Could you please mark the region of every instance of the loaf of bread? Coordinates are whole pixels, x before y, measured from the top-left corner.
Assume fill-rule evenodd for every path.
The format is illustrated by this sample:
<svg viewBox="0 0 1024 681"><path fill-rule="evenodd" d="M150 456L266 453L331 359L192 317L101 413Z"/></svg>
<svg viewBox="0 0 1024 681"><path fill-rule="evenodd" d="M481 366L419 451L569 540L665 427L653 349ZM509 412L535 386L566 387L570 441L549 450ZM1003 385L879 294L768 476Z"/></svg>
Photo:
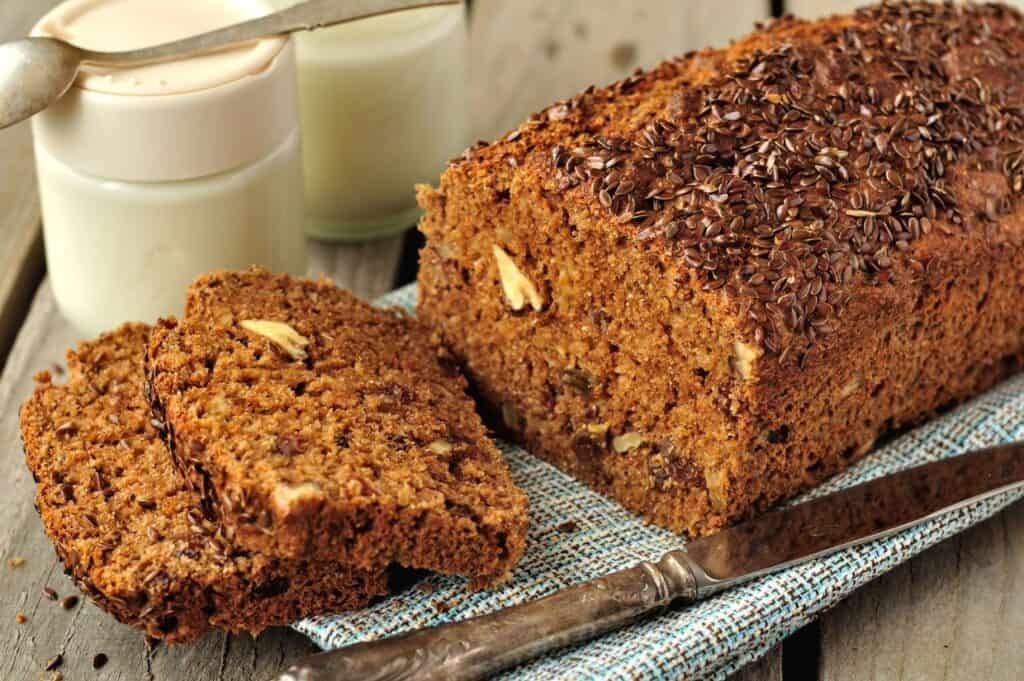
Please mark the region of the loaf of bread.
<svg viewBox="0 0 1024 681"><path fill-rule="evenodd" d="M477 145L450 165L437 188L419 188L426 245L422 253L419 316L440 331L486 399L530 450L660 525L692 535L708 534L812 485L866 454L881 433L912 424L987 388L1019 367L1024 355L1024 18L1000 5L898 2L812 23L788 19L770 23L726 49L695 52L607 87L592 89L540 112L497 143Z"/></svg>
<svg viewBox="0 0 1024 681"><path fill-rule="evenodd" d="M69 383L54 385L48 373L40 374L38 388L21 409L21 427L27 463L37 482L36 502L46 531L71 576L96 603L122 621L143 628L148 635L171 642L191 641L213 627L256 634L268 625L284 625L304 616L361 607L387 590L386 572L354 569L332 561L283 560L237 549L229 533L203 515L200 496L188 489L160 437L144 393L144 358L149 328L141 324L125 326L69 353Z"/></svg>
<svg viewBox="0 0 1024 681"><path fill-rule="evenodd" d="M255 269L245 272L221 272L199 278L189 290L184 321L163 320L154 331L147 358L154 409L164 417L173 454L240 545L272 555L288 557L313 556L374 569L393 563L469 577L477 588L505 579L525 548L526 496L513 484L506 462L487 434L454 361L423 326L399 311L375 309L327 282L306 281Z"/></svg>

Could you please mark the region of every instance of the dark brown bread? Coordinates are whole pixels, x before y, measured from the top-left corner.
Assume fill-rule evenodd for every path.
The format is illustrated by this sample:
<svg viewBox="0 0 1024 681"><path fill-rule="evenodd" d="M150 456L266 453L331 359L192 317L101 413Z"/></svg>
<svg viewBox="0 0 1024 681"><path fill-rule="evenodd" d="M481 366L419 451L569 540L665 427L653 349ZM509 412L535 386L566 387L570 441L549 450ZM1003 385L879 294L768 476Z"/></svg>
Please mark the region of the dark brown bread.
<svg viewBox="0 0 1024 681"><path fill-rule="evenodd" d="M438 189L420 188L427 244L422 254L420 317L438 329L486 397L531 449L650 519L678 531L703 535L808 487L866 453L880 432L912 424L991 385L1018 367L1024 357L1024 209L1024 19L1001 5L893 3L813 23L787 19L771 24L725 50L704 50L550 107L495 144L476 147L448 167Z"/></svg>
<svg viewBox="0 0 1024 681"><path fill-rule="evenodd" d="M242 545L276 555L337 558L369 567L393 563L471 577L474 587L504 579L523 552L526 524L526 498L511 481L506 463L487 435L459 372L422 326L400 312L375 309L332 285L253 270L217 273L198 279L189 290L185 322L161 321L149 349L149 372L154 401L165 415L173 451Z"/></svg>
<svg viewBox="0 0 1024 681"><path fill-rule="evenodd" d="M211 627L255 633L272 624L286 624L306 615L362 607L387 589L385 572L354 569L330 562L286 561L237 550L227 534L202 515L199 496L186 487L157 431L144 392L144 359L148 326L129 325L69 352L69 383L55 386L47 373L40 374L38 388L20 411L27 463L37 482L37 504L45 529L66 567L84 592L119 620L142 628L150 636L176 643L196 639Z"/></svg>

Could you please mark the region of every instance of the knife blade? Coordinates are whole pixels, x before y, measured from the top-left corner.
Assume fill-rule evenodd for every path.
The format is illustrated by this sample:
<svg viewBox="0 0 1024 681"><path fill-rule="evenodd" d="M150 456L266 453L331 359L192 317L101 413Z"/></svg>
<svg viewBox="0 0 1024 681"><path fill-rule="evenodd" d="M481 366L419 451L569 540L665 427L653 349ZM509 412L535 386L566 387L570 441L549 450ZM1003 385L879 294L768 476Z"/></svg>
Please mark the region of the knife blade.
<svg viewBox="0 0 1024 681"><path fill-rule="evenodd" d="M687 542L687 556L701 567L708 580L703 588L710 592L835 551L894 533L929 519L1024 484L1024 443L1017 443L936 461L878 478L850 488L765 515L701 539Z"/></svg>
<svg viewBox="0 0 1024 681"><path fill-rule="evenodd" d="M275 678L279 681L475 681L545 653L607 633L672 605L690 603L739 583L850 547L881 538L990 497L1024 487L1024 443L1015 443L936 461L878 478L844 490L772 512L668 552L656 563L646 562L498 612L374 642L362 643L303 659Z"/></svg>

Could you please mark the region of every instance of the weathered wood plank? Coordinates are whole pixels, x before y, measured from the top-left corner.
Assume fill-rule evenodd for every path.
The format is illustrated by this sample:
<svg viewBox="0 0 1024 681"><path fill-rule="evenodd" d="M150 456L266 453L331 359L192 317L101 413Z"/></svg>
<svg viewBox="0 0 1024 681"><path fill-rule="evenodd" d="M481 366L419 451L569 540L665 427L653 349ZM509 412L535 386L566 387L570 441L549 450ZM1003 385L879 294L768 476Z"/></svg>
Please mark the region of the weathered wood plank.
<svg viewBox="0 0 1024 681"><path fill-rule="evenodd" d="M755 22L769 16L769 0L732 0L725 4L711 0L647 0L638 3L627 0L514 0L474 0L471 36L471 106L475 138L491 139L519 124L525 117L559 99L570 97L592 84L606 84L629 74L636 67L653 65L665 58L708 45L719 45L750 30Z"/></svg>
<svg viewBox="0 0 1024 681"><path fill-rule="evenodd" d="M0 186L0 366L2 366L37 285L43 276L44 262L40 224L40 214L29 126L26 122L0 132L0 177L4 178ZM0 2L0 40L12 39L26 34L39 16L57 3L57 0L38 0L31 2Z"/></svg>
<svg viewBox="0 0 1024 681"><path fill-rule="evenodd" d="M783 681L783 665L782 644L779 644L758 660L744 668L729 678L729 681Z"/></svg>
<svg viewBox="0 0 1024 681"><path fill-rule="evenodd" d="M1024 678L1024 590L1024 505L1018 504L983 524L936 547L861 590L821 619L822 640L821 681L861 681L866 678L896 681L1011 681Z"/></svg>
<svg viewBox="0 0 1024 681"><path fill-rule="evenodd" d="M402 236L357 244L334 244L311 242L309 246L309 274L315 277L323 273L330 277L340 286L368 299L373 299L392 289L402 249Z"/></svg>
<svg viewBox="0 0 1024 681"><path fill-rule="evenodd" d="M784 0L784 10L801 18L816 18L837 13L849 12L871 3L864 0Z"/></svg>

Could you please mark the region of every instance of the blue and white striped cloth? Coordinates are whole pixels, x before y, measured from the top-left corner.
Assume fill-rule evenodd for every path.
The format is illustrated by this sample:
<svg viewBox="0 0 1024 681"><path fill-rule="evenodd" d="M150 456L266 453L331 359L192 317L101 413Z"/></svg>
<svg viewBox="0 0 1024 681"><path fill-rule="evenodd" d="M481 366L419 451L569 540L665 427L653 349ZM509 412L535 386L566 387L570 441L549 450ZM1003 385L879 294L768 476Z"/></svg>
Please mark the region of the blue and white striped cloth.
<svg viewBox="0 0 1024 681"><path fill-rule="evenodd" d="M993 498L892 536L771 575L721 594L692 607L671 612L594 641L540 659L502 675L501 680L551 680L721 679L767 652L774 645L862 585L943 540L995 514L1024 495L1016 492ZM434 575L424 579L426 583L358 612L306 619L293 625L325 650L495 611L644 560L652 560L681 542L677 536L646 524L617 505L517 447L502 444L516 482L528 493L532 505L527 550L511 581L496 591L468 593L462 580ZM921 463L1024 438L1024 379L1021 375L956 410L893 441L806 496L819 495ZM382 303L413 309L416 288L408 287L383 298ZM572 532L559 531L558 526L571 520L576 526Z"/></svg>

